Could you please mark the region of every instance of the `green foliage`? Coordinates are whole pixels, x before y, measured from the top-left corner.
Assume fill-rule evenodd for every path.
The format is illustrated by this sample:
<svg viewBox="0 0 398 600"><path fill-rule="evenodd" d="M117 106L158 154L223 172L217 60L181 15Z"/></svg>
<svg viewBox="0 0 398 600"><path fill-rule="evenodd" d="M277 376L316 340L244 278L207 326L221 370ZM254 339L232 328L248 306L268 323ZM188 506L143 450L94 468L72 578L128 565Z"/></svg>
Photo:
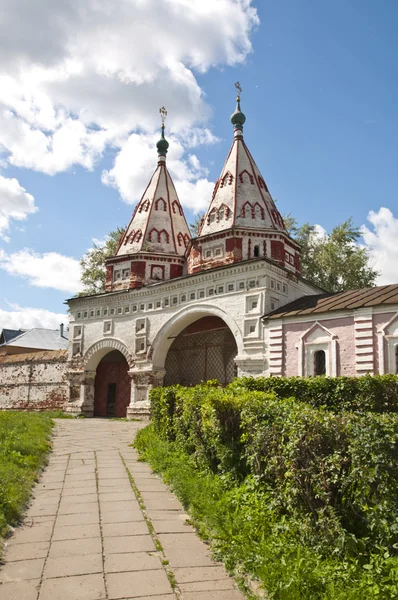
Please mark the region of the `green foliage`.
<svg viewBox="0 0 398 600"><path fill-rule="evenodd" d="M388 600L396 598L398 593L398 560L385 548L375 548L369 555L365 555L359 542L351 535L347 534L346 553L342 552L337 540L324 541L319 552L320 542L308 544L306 532L307 524L297 513L288 515L282 509L271 487L267 488L257 476L250 475L242 481L238 481L227 474L215 474L210 469L198 468L194 455L183 452L179 444L160 438L153 424L138 433L135 444L144 459L148 461L154 470L161 473L179 497L202 537L211 542L216 558L224 561L229 571L242 580L256 579L267 592L267 598L278 600L357 600L382 598Z"/></svg>
<svg viewBox="0 0 398 600"><path fill-rule="evenodd" d="M6 534L9 525L16 526L29 498L32 485L36 479L50 449L50 444L49 440L53 422L50 414L42 413L0 412L0 538Z"/></svg>
<svg viewBox="0 0 398 600"><path fill-rule="evenodd" d="M81 282L83 286L82 290L78 295L91 295L103 293L105 290L105 261L106 257L115 255L120 239L125 230L119 227L111 232L106 236L104 243L93 242L93 246L81 259L80 264L82 269Z"/></svg>
<svg viewBox="0 0 398 600"><path fill-rule="evenodd" d="M190 232L192 237L197 237L199 233L199 229L201 225L204 215L204 213L197 213L194 218L194 222L189 224L189 226Z"/></svg>
<svg viewBox="0 0 398 600"><path fill-rule="evenodd" d="M351 218L336 226L330 234L321 235L317 234L316 227L307 223L298 227L296 219L288 215L284 219L288 232L301 245L301 271L304 278L329 292L337 292L366 287L374 286L378 272L374 270L370 264L370 257L367 249L358 245L361 235L361 229L354 226Z"/></svg>
<svg viewBox="0 0 398 600"><path fill-rule="evenodd" d="M368 411L380 413L389 412L398 412L398 375L373 376L367 375L362 377L315 377L311 378L291 377L286 378L276 377L267 377L257 378L243 377L235 380L229 387L234 394L250 391L275 392L279 398L288 398L293 397L297 400L305 402L315 407L325 407L335 412L348 411L366 412Z"/></svg>

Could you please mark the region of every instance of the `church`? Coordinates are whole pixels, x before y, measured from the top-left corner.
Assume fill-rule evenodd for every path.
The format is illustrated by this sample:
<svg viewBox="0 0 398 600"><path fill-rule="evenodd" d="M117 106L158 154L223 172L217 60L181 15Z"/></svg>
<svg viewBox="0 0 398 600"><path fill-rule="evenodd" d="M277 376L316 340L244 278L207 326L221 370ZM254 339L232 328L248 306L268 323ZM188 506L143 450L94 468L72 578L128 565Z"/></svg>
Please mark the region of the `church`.
<svg viewBox="0 0 398 600"><path fill-rule="evenodd" d="M115 256L107 257L105 292L94 296L75 297L68 300L70 315L69 346L66 368L68 391L64 409L68 412L90 416L134 417L148 412L150 390L156 386L176 384L191 385L214 378L227 385L235 376L285 376L340 375L359 376L368 373L398 372L398 284L330 295L302 278L300 272L300 246L289 236L262 174L244 141L243 130L246 119L240 107L240 89L238 85L237 107L231 117L233 140L196 237L191 236L180 200L167 167L168 142L165 136L165 109L161 108L162 124L161 137L157 144L157 163L154 149L154 172L120 241Z"/></svg>

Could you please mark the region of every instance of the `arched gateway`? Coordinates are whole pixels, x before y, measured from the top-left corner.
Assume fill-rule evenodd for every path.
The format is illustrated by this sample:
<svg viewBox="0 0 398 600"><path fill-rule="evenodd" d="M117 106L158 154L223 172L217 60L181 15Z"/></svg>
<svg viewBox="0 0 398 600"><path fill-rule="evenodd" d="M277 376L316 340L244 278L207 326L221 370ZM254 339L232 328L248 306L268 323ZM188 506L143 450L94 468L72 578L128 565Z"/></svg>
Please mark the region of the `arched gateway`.
<svg viewBox="0 0 398 600"><path fill-rule="evenodd" d="M236 374L234 358L237 354L237 346L233 334L224 321L216 316L205 316L187 326L173 341L167 353L165 364L165 372L164 385L170 385L178 383L187 386L194 385L210 379L217 379L224 385L230 382Z"/></svg>
<svg viewBox="0 0 398 600"><path fill-rule="evenodd" d="M100 361L97 367L94 386L94 416L111 417L126 417L127 413L127 408L130 402L131 388L131 379L128 373L129 367L126 359L120 351L114 350L105 355Z"/></svg>

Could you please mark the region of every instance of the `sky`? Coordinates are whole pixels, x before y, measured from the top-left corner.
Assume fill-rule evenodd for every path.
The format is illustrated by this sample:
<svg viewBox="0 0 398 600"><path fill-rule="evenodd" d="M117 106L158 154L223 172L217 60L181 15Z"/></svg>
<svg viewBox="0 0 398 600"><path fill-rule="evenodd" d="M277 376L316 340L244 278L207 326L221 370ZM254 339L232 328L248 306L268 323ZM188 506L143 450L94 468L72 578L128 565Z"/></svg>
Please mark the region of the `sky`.
<svg viewBox="0 0 398 600"><path fill-rule="evenodd" d="M189 223L196 213L205 211L232 141L231 114L235 107L235 81L243 88L241 105L246 117L244 137L282 214L290 213L302 223L318 224L327 231L351 216L363 233L361 243L369 249L373 266L379 271L378 284L398 282L398 82L396 58L398 54L398 4L393 0L337 0L326 2L315 0L121 0L35 0L2 0L0 11L0 275L0 328L54 327L67 321L65 299L80 291L80 259L96 241L101 243L110 230L126 226L157 164L156 146L160 128L159 107L167 107L166 136L170 144L167 162Z"/></svg>

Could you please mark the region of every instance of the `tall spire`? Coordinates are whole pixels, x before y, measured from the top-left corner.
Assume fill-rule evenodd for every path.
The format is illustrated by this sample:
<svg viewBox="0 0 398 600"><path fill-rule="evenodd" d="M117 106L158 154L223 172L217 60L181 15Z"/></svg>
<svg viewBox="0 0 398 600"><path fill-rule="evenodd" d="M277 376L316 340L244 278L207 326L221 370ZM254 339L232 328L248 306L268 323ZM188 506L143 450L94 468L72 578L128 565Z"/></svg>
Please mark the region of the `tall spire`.
<svg viewBox="0 0 398 600"><path fill-rule="evenodd" d="M234 112L231 116L231 122L234 126L234 132L242 132L243 128L243 125L247 119L241 110L240 103L240 96L242 89L239 82L235 82L235 87L237 92L237 96L236 100L237 104L236 108Z"/></svg>
<svg viewBox="0 0 398 600"><path fill-rule="evenodd" d="M162 121L161 130L161 138L157 143L157 148L159 157L160 156L166 156L169 145L168 141L166 140L164 135L165 127L165 120L167 116L167 111L164 106L159 109L159 112L161 116L161 123Z"/></svg>

